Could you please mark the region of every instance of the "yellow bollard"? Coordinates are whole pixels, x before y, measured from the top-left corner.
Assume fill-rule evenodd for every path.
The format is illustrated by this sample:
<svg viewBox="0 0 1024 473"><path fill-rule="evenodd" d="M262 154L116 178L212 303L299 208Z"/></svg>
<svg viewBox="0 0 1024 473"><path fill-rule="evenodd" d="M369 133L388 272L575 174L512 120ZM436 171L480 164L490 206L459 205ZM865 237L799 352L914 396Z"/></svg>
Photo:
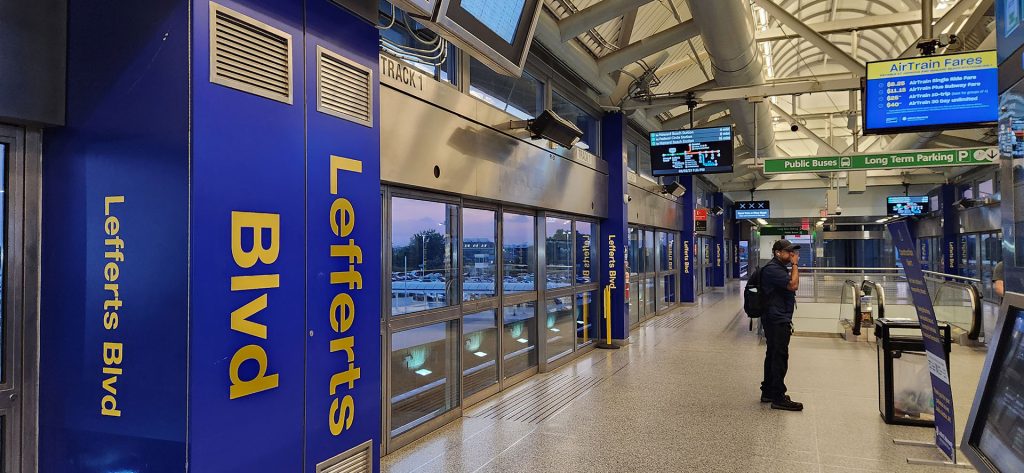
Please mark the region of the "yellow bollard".
<svg viewBox="0 0 1024 473"><path fill-rule="evenodd" d="M612 309L611 285L605 287L603 297L604 301L604 316L606 323L605 337L606 341L598 343L595 347L603 349L619 349L620 347L612 343L612 333L611 307Z"/></svg>

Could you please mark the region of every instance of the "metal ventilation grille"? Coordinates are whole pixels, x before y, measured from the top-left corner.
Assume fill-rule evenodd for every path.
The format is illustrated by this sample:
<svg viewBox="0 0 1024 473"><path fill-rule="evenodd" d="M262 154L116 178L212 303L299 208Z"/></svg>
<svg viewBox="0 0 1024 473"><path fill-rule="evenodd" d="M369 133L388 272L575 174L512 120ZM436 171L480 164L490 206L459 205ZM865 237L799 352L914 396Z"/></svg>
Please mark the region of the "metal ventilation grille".
<svg viewBox="0 0 1024 473"><path fill-rule="evenodd" d="M316 473L372 473L372 468L373 464L372 457L372 441L368 441L360 445L319 464L316 467Z"/></svg>
<svg viewBox="0 0 1024 473"><path fill-rule="evenodd" d="M210 66L211 82L290 104L293 103L292 67L292 36L280 30L211 1L210 6Z"/></svg>
<svg viewBox="0 0 1024 473"><path fill-rule="evenodd" d="M371 69L328 50L318 45L317 50L317 111L341 118L373 128L373 79Z"/></svg>

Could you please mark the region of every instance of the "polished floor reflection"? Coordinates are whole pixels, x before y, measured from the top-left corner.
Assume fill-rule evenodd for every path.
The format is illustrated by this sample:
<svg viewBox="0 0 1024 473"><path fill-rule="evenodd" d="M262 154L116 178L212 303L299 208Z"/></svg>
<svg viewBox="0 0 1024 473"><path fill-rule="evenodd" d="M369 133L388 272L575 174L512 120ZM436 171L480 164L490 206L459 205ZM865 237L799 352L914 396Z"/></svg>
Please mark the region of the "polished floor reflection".
<svg viewBox="0 0 1024 473"><path fill-rule="evenodd" d="M908 465L906 458L940 459L937 450L893 445L893 439L930 440L935 434L930 428L885 425L878 414L875 346L825 338L793 338L789 385L792 396L808 406L802 413L774 411L759 403L757 390L764 347L747 329L747 319L740 316L739 285L733 284L727 289L709 290L699 305L676 310L650 320L632 334L632 345L613 352L597 350L553 372L540 375L468 409L463 418L383 459L384 472L567 472L590 471L655 472L927 472L966 471ZM954 345L951 370L958 429L965 423L983 359L983 352ZM557 413L537 422L525 419L515 421L490 416L501 403L520 403L525 395L549 403L553 381L588 387L578 395L566 396Z"/></svg>

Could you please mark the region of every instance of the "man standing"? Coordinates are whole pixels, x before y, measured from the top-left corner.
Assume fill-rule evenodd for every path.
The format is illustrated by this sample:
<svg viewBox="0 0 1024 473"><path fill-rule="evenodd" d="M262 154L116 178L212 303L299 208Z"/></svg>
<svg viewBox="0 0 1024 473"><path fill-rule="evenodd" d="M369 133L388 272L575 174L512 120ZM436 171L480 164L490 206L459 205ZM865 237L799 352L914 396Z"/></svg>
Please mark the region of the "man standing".
<svg viewBox="0 0 1024 473"><path fill-rule="evenodd" d="M788 369L789 345L793 329L792 319L795 306L795 296L799 286L799 273L798 266L800 245L795 245L784 238L775 242L772 249L774 258L760 271L760 286L765 295L763 300L766 305L762 321L767 345L763 376L761 402L771 402L771 408L792 411L800 411L804 408L801 403L792 401L786 393L787 389L784 380ZM791 263L792 269L786 269Z"/></svg>

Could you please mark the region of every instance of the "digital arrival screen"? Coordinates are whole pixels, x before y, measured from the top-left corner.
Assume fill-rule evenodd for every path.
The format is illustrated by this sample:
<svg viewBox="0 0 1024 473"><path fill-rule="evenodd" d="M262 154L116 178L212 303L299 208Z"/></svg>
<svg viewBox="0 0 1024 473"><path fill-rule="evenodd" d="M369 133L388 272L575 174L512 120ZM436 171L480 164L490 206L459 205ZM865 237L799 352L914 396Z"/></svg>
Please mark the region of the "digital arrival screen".
<svg viewBox="0 0 1024 473"><path fill-rule="evenodd" d="M734 146L733 131L731 126L655 132L650 133L652 175L659 176L686 174L728 173L733 171Z"/></svg>
<svg viewBox="0 0 1024 473"><path fill-rule="evenodd" d="M918 216L930 211L929 196L889 196L887 200L888 214L898 216Z"/></svg>
<svg viewBox="0 0 1024 473"><path fill-rule="evenodd" d="M998 119L998 71L995 51L977 51L965 53L903 59L868 63L866 88L864 98L864 133L889 134L904 131L967 128L994 124Z"/></svg>
<svg viewBox="0 0 1024 473"><path fill-rule="evenodd" d="M510 44L514 42L521 15L525 7L526 0L504 0L500 1L486 0L462 0L461 4L462 8L471 14L505 41Z"/></svg>

